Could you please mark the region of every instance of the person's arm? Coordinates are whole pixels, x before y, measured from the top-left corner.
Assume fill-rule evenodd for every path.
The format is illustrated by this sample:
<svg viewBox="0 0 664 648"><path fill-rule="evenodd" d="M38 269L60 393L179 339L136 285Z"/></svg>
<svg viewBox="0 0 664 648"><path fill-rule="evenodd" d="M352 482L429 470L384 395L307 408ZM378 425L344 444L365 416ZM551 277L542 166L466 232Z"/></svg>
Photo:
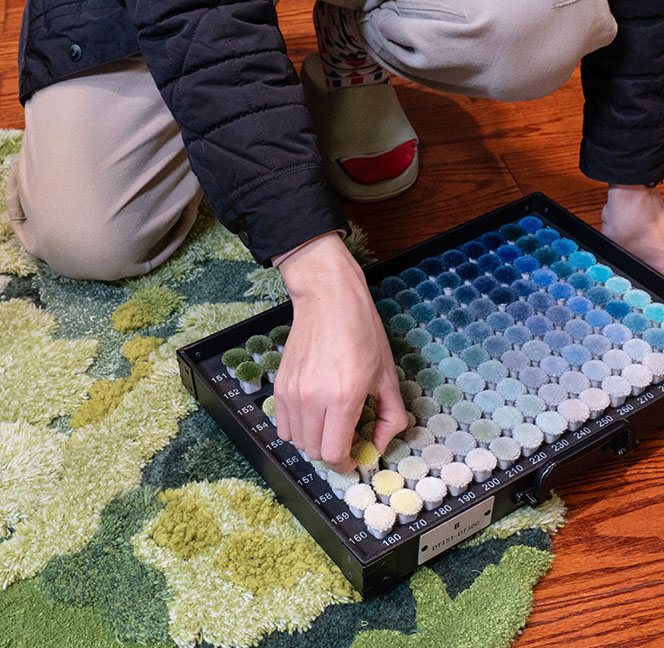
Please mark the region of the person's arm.
<svg viewBox="0 0 664 648"><path fill-rule="evenodd" d="M138 30L138 41L141 53L164 99L180 128L191 165L215 214L227 228L238 234L260 263L269 265L271 259L325 232L348 228L335 196L325 183L320 157L297 75L288 57L271 0L202 0L126 0L127 11Z"/></svg>
<svg viewBox="0 0 664 648"><path fill-rule="evenodd" d="M294 320L275 383L275 401L278 435L306 452L310 459L322 459L336 472L347 472L355 466L349 454L355 428L367 395L373 396L377 405L377 418L373 440L381 454L390 440L408 424L392 356L384 328L374 306L363 273L337 234L328 234L306 245L284 260L279 266L293 300Z"/></svg>

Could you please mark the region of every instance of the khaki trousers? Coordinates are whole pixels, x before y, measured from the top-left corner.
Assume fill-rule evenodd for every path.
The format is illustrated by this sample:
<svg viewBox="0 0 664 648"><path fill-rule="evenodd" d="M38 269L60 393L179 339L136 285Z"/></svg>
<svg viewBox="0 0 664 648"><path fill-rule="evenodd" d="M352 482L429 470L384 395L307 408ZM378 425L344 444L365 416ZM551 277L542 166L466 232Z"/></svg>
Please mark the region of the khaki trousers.
<svg viewBox="0 0 664 648"><path fill-rule="evenodd" d="M193 224L202 192L188 162L180 130L162 99L148 70L140 57L132 57L56 83L35 93L25 106L26 127L22 149L11 167L7 191L9 217L15 233L30 253L44 260L57 272L73 278L111 280L146 273L167 259L182 242Z"/></svg>

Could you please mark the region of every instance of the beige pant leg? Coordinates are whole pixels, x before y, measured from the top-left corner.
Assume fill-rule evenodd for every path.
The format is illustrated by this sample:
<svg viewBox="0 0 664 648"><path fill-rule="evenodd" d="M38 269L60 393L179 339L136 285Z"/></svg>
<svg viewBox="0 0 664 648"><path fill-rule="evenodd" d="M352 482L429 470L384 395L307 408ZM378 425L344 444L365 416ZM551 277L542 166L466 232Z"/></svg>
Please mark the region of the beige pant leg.
<svg viewBox="0 0 664 648"><path fill-rule="evenodd" d="M25 109L26 126L22 149L11 169L7 192L8 209L14 231L30 253L45 260L57 272L73 278L112 280L147 272L167 259L182 242L195 220L202 191L189 165L180 131L162 99L147 68L140 57L133 57L57 83L39 91L27 102Z"/></svg>

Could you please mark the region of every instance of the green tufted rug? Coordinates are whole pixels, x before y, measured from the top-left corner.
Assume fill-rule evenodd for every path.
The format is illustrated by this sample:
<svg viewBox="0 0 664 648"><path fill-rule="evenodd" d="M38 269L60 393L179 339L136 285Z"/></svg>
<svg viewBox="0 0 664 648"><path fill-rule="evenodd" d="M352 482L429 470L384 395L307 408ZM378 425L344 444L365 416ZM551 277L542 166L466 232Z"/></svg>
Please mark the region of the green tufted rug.
<svg viewBox="0 0 664 648"><path fill-rule="evenodd" d="M528 619L534 586L551 565L550 537L564 522L564 505L555 498L536 511L519 511L418 571L394 590L362 602L329 560L180 385L174 349L272 306L285 295L277 273L258 268L237 239L218 225L204 207L188 240L171 260L147 276L114 283L72 281L58 276L23 250L12 233L3 200L9 162L20 148L21 132L0 130L0 519L0 648L71 648L209 646L280 648L400 648L507 648ZM366 254L364 236L356 231L349 244L356 255Z"/></svg>

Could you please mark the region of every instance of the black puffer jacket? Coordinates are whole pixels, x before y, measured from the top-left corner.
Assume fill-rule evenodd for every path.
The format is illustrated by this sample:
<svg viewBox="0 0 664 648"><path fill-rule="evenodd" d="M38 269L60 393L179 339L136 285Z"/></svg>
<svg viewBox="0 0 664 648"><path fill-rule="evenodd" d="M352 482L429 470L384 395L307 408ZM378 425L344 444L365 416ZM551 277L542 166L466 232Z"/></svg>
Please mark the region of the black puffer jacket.
<svg viewBox="0 0 664 648"><path fill-rule="evenodd" d="M141 53L166 103L180 127L193 170L215 212L226 227L239 234L259 262L269 265L269 259L325 232L347 227L333 193L324 182L322 165L296 73L288 59L272 0L28 0L24 15L19 52L20 98L23 103L37 90L63 78L127 56Z"/></svg>
<svg viewBox="0 0 664 648"><path fill-rule="evenodd" d="M608 46L585 57L581 69L585 98L583 138L581 149L581 170L592 179L619 184L642 184L664 180L664 0L608 0L619 27L616 39Z"/></svg>

